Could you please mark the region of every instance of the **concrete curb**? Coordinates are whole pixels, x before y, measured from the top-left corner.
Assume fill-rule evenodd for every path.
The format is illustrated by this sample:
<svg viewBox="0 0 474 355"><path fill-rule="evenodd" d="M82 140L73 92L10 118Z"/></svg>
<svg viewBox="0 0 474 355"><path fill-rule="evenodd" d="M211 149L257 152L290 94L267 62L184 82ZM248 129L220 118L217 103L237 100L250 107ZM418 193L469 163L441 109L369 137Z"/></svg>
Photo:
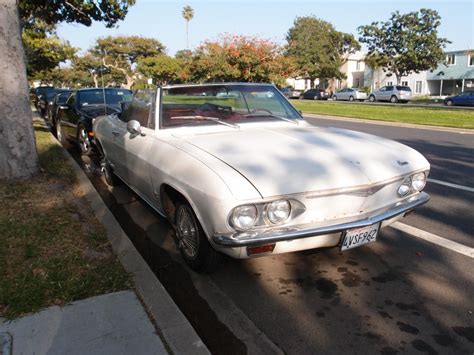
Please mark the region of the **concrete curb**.
<svg viewBox="0 0 474 355"><path fill-rule="evenodd" d="M421 125L395 122L375 120L362 119L342 116L332 116L330 115L314 114L302 112L304 117L325 119L355 122L371 124L393 126L419 129L440 131L447 132L463 134L467 134L474 135L474 129L465 129L445 127L436 126L428 125Z"/></svg>
<svg viewBox="0 0 474 355"><path fill-rule="evenodd" d="M137 292L155 323L162 339L169 350L174 354L210 354L208 349L185 317L168 294L166 290L156 277L143 259L93 186L89 179L69 153L63 148L64 155L70 162L76 174L80 186L96 217L103 225L106 230L107 236L111 243L114 252L117 256L127 272L131 274ZM60 146L55 137L50 137Z"/></svg>
<svg viewBox="0 0 474 355"><path fill-rule="evenodd" d="M10 334L8 333L0 333L0 355L10 355L12 350L12 338Z"/></svg>

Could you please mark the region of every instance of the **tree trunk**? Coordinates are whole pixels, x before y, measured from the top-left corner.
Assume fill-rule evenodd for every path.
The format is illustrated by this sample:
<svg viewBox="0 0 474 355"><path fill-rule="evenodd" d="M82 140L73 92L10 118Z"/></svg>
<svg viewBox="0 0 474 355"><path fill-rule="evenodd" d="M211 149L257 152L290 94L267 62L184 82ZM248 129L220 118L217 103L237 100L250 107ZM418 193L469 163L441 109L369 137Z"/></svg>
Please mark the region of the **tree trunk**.
<svg viewBox="0 0 474 355"><path fill-rule="evenodd" d="M1 0L0 5L0 134L0 178L20 178L29 177L37 173L39 169L38 158L36 149L26 72L24 51L22 43L17 4L17 0Z"/></svg>
<svg viewBox="0 0 474 355"><path fill-rule="evenodd" d="M95 88L98 88L99 87L98 82L98 75L94 73L92 73L93 83L94 81Z"/></svg>

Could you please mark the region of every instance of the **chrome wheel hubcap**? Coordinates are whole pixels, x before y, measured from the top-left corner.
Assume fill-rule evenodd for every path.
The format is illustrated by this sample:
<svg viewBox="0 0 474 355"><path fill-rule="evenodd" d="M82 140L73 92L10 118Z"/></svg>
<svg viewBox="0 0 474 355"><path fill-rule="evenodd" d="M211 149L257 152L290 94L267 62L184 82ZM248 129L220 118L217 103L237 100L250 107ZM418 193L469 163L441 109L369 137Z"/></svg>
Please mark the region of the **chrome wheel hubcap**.
<svg viewBox="0 0 474 355"><path fill-rule="evenodd" d="M197 227L191 214L187 207L181 207L178 211L176 221L177 232L178 242L178 247L184 252L186 256L192 259L196 257L199 246L199 240L198 238Z"/></svg>
<svg viewBox="0 0 474 355"><path fill-rule="evenodd" d="M61 127L60 122L57 122L56 125L56 130L57 138L60 142L61 141L62 135Z"/></svg>
<svg viewBox="0 0 474 355"><path fill-rule="evenodd" d="M90 147L90 143L88 135L85 129L81 128L79 132L79 144L82 151L85 152L89 151Z"/></svg>

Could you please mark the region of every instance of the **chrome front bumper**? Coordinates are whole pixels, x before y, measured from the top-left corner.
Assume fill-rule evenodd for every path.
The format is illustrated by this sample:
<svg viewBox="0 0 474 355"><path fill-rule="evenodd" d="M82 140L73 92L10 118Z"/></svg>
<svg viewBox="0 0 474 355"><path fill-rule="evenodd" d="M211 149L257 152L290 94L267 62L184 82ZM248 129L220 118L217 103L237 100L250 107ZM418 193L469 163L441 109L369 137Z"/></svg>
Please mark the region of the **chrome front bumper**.
<svg viewBox="0 0 474 355"><path fill-rule="evenodd" d="M291 240L343 232L350 229L359 228L372 225L383 221L388 220L411 211L417 207L429 202L430 196L426 193L422 192L419 194L411 197L390 207L359 220L348 222L323 226L310 226L306 225L302 226L276 227L244 232L234 232L230 234L215 234L212 238L213 242L217 245L225 247L234 247L255 246Z"/></svg>

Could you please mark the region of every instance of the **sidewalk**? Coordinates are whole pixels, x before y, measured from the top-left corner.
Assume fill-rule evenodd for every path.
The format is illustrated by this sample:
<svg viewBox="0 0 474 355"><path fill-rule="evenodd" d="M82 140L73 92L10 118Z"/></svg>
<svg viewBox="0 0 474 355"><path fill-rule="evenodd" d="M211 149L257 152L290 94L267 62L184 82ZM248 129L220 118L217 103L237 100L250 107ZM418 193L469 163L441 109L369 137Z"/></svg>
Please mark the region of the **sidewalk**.
<svg viewBox="0 0 474 355"><path fill-rule="evenodd" d="M35 314L0 324L0 334L7 333L7 342L2 345L2 336L0 335L0 354L7 355L22 354L116 354L168 354L160 338L155 332L154 327L133 291L123 291L114 293L98 296L72 303L63 307L53 306ZM6 353L2 354L2 347Z"/></svg>

